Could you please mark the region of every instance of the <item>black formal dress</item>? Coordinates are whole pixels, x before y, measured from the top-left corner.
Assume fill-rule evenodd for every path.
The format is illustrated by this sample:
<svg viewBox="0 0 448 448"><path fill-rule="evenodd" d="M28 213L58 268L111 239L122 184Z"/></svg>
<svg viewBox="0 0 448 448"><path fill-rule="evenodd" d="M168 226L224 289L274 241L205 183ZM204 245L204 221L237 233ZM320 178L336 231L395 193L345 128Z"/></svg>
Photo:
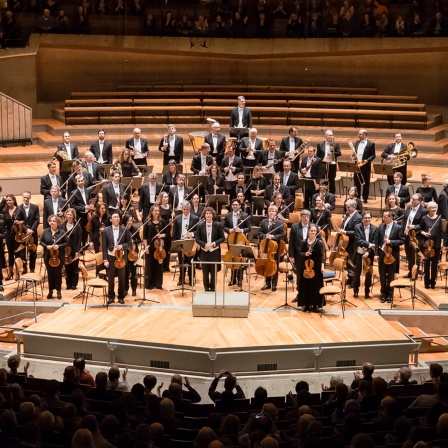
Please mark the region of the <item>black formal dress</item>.
<svg viewBox="0 0 448 448"><path fill-rule="evenodd" d="M65 247L67 244L67 240L63 230L58 228L54 234L50 228L46 228L41 236L40 243L44 250L44 262L47 270L49 291L50 293L54 290L60 292L62 287L62 271L64 264ZM60 262L58 266L51 266L50 261L51 255L50 250L46 250L48 246L52 246L55 242L59 247L58 252L59 250L58 258Z"/></svg>
<svg viewBox="0 0 448 448"><path fill-rule="evenodd" d="M15 207L12 212L6 205L3 211L4 219L4 223L6 230L6 236L5 240L8 253L8 265L11 270L14 265L14 261L18 254L14 251L21 245L15 240L14 221L16 220L21 221L25 220L24 210L19 207ZM26 232L26 226L23 226L23 231Z"/></svg>
<svg viewBox="0 0 448 448"><path fill-rule="evenodd" d="M74 259L77 252L81 249L82 245L82 230L79 225L76 225L76 229L67 231L67 223L65 223L61 227L62 231L67 232L66 239L67 245L65 249L66 253L70 248L70 256ZM65 267L66 289L76 289L78 284L79 276L79 258L69 263L65 263ZM63 262L70 261L66 257Z"/></svg>
<svg viewBox="0 0 448 448"><path fill-rule="evenodd" d="M154 257L156 249L156 240L153 238L164 228L166 224L164 220L160 219L158 223L149 222L145 227L144 234L144 238L149 246L149 254L146 255L146 267L145 284L146 289L162 289L163 281L163 260L160 264ZM157 243L164 245L165 241L165 238L157 238ZM165 234L169 233L169 227L161 232ZM169 256L168 252L166 256Z"/></svg>
<svg viewBox="0 0 448 448"><path fill-rule="evenodd" d="M420 231L428 232L432 235L428 238L420 233L420 249L424 257L424 280L425 288L435 288L437 277L437 272L443 238L443 226L441 217L436 215L433 220L427 214L421 219L420 226ZM424 245L429 239L432 241L434 254L431 256L429 248Z"/></svg>

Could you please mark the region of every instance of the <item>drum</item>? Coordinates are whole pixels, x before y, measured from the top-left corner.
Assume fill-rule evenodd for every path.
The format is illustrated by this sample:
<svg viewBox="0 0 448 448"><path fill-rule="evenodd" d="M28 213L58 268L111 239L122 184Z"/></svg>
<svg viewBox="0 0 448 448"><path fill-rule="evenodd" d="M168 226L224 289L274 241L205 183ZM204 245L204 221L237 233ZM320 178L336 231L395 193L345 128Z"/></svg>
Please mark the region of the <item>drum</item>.
<svg viewBox="0 0 448 448"><path fill-rule="evenodd" d="M199 154L201 147L204 142L205 138L208 134L208 132L204 131L196 131L188 134L189 136L190 141L192 145L194 152L195 155Z"/></svg>

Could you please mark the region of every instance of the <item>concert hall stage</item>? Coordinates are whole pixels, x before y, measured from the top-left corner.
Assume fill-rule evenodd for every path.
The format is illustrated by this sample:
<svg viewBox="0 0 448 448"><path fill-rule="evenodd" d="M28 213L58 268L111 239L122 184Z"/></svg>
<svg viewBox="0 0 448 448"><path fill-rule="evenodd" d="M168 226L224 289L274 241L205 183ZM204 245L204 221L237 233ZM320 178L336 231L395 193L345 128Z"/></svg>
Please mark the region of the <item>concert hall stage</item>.
<svg viewBox="0 0 448 448"><path fill-rule="evenodd" d="M191 307L133 307L113 306L109 308L84 308L76 304L63 307L23 331L24 353L27 358L38 358L71 362L75 356L83 356L91 363L106 365L112 362L131 367L163 372L177 371L207 377L224 368L238 374L269 374L320 371L359 367L367 358L378 367L392 368L408 364L410 354L415 352L419 345L395 329L376 311L347 311L344 319L338 310L325 311L324 315L285 310L275 311L259 308L251 308L248 318L193 317Z"/></svg>

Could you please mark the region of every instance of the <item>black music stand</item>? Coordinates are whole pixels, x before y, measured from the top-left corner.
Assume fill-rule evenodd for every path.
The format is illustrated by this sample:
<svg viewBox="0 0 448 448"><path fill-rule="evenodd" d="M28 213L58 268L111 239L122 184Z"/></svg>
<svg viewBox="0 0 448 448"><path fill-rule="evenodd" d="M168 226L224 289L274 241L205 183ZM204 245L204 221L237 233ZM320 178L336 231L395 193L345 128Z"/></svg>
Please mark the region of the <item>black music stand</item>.
<svg viewBox="0 0 448 448"><path fill-rule="evenodd" d="M199 195L200 199L204 197L204 190L207 183L207 177L209 176L203 175L189 175L187 179L187 186L193 189L197 187L197 191Z"/></svg>
<svg viewBox="0 0 448 448"><path fill-rule="evenodd" d="M130 185L130 189L140 189L143 183L143 177L122 177L121 179L121 183L127 187Z"/></svg>
<svg viewBox="0 0 448 448"><path fill-rule="evenodd" d="M113 166L113 164L99 164L98 166L98 170L105 179L107 179L110 174L111 170L111 169Z"/></svg>
<svg viewBox="0 0 448 448"><path fill-rule="evenodd" d="M286 262L285 281L284 279L285 285L285 303L273 309L273 311L276 311L280 309L290 309L298 312L298 308L297 308L288 304L288 284L290 283L293 285L295 281L294 276L292 273L293 272L293 268L292 264L289 260L289 256ZM287 268L289 263L291 265L291 269Z"/></svg>
<svg viewBox="0 0 448 448"><path fill-rule="evenodd" d="M171 245L170 251L173 252L181 253L181 262L179 266L180 270L181 284L181 288L177 288L170 290L173 291L181 290L184 297L185 284L184 279L185 281L185 276L186 272L183 273L183 268L188 269L189 266L191 269L189 276L193 286L194 283L193 280L194 275L193 274L193 269L192 265L186 264L184 256L185 257L184 253L191 251L195 243L195 239L187 239L183 240L177 240L172 242ZM194 290L192 285L191 287L191 291L195 291Z"/></svg>
<svg viewBox="0 0 448 448"><path fill-rule="evenodd" d="M255 259L255 256L252 248L253 247L239 244L230 244L229 249L232 255L232 258L246 258ZM237 269L241 271L241 282L239 287L238 292L249 292L249 294L257 295L250 291L245 291L242 287L242 274L243 266ZM239 264L237 263L230 263L233 264Z"/></svg>
<svg viewBox="0 0 448 448"><path fill-rule="evenodd" d="M256 237L258 240L258 237L260 233L260 227L251 225L251 228L247 236L248 239L251 243Z"/></svg>
<svg viewBox="0 0 448 448"><path fill-rule="evenodd" d="M242 128L234 127L230 127L229 129L230 137L235 137L237 138L237 142L240 142L243 137L245 137L249 136L249 128Z"/></svg>
<svg viewBox="0 0 448 448"><path fill-rule="evenodd" d="M383 209L383 185L384 175L389 176L393 176L394 174L393 166L381 163L375 163L377 164L373 164L374 172L375 174L380 175L381 175L381 180L379 184L380 198L380 217L382 217ZM398 200L398 206L400 206L400 202Z"/></svg>
<svg viewBox="0 0 448 448"><path fill-rule="evenodd" d="M253 207L252 208L252 214L254 217L254 208L257 212L260 210L264 210L265 206L264 200L264 196L252 196L251 198ZM256 215L259 216L264 216L262 215Z"/></svg>
<svg viewBox="0 0 448 448"><path fill-rule="evenodd" d="M149 245L143 249L142 253L139 257L134 263L134 265L138 265L137 264L140 259L143 259L143 267L142 265L143 273L143 293L141 298L135 299L133 300L139 302L140 300L140 304L137 306L141 307L143 303L147 301L155 303L160 303L159 301L151 299L147 299L146 296L146 251L149 247Z"/></svg>
<svg viewBox="0 0 448 448"><path fill-rule="evenodd" d="M351 180L352 178L352 185L353 183L353 178L355 174L359 174L360 171L357 162L345 161L338 161L338 170L347 172L346 173L346 180L348 177L348 173L352 173ZM346 199L348 195L348 190L349 188L344 181L344 188L346 192ZM359 192L358 192L360 197L362 197L362 191L361 191ZM363 184L361 181L360 183L363 188Z"/></svg>
<svg viewBox="0 0 448 448"><path fill-rule="evenodd" d="M206 195L205 199L206 203L210 205L214 203L216 208L216 214L219 215L219 204L222 208L223 205L229 205L229 195L225 194L216 194L214 195Z"/></svg>

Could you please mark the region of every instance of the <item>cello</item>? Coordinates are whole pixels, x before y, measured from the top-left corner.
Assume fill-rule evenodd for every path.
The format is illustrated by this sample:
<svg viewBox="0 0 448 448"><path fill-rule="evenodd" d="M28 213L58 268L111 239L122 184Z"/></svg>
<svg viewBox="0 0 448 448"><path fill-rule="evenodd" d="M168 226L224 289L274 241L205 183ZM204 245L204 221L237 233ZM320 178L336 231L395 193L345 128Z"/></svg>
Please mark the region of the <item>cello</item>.
<svg viewBox="0 0 448 448"><path fill-rule="evenodd" d="M230 249L230 245L250 246L250 242L248 240L246 236L243 232L233 232L228 235L227 241L229 249L225 255L223 260L226 264L227 262L226 267L232 270L241 269L241 263L246 263L248 258L240 257L234 257ZM249 215L243 220L236 225L239 227L251 216Z"/></svg>
<svg viewBox="0 0 448 448"><path fill-rule="evenodd" d="M345 259L348 255L346 250L348 246L349 242L349 236L341 234L336 234L333 246L330 252L329 261L330 264L333 265L335 259L339 258L340 259Z"/></svg>
<svg viewBox="0 0 448 448"><path fill-rule="evenodd" d="M259 257L256 261L255 265L255 269L257 274L265 277L271 277L276 274L277 270L277 264L274 257L277 252L278 248L278 242L266 238L261 241L259 251ZM267 234L271 234L272 233L279 228L283 227L283 223L274 229L269 231Z"/></svg>

